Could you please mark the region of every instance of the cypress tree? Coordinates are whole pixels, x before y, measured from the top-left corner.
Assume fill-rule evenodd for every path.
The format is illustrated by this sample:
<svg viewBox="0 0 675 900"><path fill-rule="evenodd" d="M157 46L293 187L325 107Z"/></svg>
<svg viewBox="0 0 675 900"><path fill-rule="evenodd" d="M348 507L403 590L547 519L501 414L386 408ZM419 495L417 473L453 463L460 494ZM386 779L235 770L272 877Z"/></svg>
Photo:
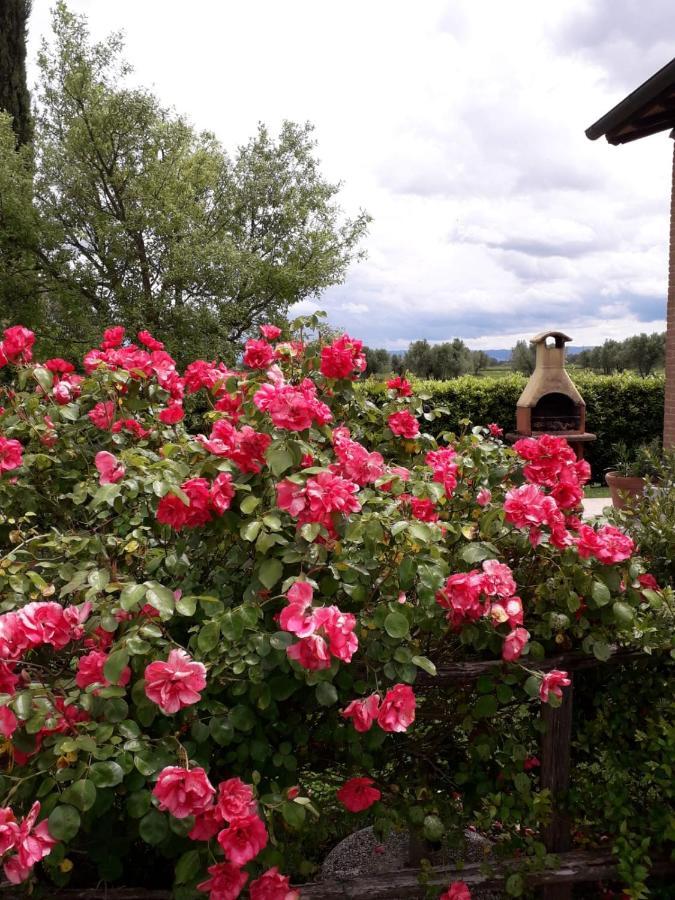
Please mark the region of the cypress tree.
<svg viewBox="0 0 675 900"><path fill-rule="evenodd" d="M13 127L19 146L28 143L32 140L32 120L30 110L30 96L27 85L26 70L26 45L27 23L31 7L31 0L0 0L0 109L9 113L13 119Z"/></svg>

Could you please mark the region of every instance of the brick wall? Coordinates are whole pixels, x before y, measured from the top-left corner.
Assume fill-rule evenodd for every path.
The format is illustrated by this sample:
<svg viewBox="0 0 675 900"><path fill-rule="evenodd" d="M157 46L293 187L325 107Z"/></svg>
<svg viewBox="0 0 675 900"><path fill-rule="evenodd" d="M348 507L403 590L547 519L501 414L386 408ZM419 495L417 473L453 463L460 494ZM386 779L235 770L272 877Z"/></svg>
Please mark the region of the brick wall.
<svg viewBox="0 0 675 900"><path fill-rule="evenodd" d="M673 173L671 193L670 242L667 313L666 356L666 382L664 416L664 446L675 446L675 140L673 150Z"/></svg>

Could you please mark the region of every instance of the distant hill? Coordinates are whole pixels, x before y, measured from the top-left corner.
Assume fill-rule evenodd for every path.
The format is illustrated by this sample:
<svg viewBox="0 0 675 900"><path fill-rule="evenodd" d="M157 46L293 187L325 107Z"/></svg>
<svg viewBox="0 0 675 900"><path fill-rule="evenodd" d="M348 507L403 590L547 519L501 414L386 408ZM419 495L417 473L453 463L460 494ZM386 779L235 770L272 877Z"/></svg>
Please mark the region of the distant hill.
<svg viewBox="0 0 675 900"><path fill-rule="evenodd" d="M488 356L502 362L509 361L511 356L511 349L499 348L501 349L488 349L484 351ZM567 350L567 355L573 355L583 351L593 349L593 346L582 346L568 345ZM399 349L387 351L394 356L403 356L406 351Z"/></svg>

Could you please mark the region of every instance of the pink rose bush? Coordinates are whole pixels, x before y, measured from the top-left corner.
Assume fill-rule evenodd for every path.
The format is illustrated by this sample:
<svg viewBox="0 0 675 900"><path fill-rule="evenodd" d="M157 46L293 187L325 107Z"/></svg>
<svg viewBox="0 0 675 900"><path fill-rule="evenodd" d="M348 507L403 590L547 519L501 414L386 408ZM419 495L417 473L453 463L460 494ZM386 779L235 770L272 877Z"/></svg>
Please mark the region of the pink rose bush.
<svg viewBox="0 0 675 900"><path fill-rule="evenodd" d="M658 649L667 639L669 587L656 585L628 536L614 525L581 522L579 504L589 472L560 438L525 439L508 449L497 425L436 438L426 432L437 416L405 377L391 378L374 403L354 383L366 367L362 343L346 334L321 347L311 317L287 328L266 324L246 341L238 370L205 358L179 368L163 342L145 330L135 337L113 324L81 360L35 360L35 337L20 325L6 329L0 347L0 535L0 760L0 858L9 882L60 886L77 877L80 859L104 882L142 859L166 886L219 899L249 895L254 900L297 900L314 866L312 832L360 812L384 828L411 829L440 841L473 825L533 858L546 806L540 799L537 767L524 765L538 753L538 704L559 702L573 675L538 661L567 651L605 658L617 647ZM442 671L464 660L488 663L490 674L475 684L447 684ZM466 900L460 881L442 895ZM500 808L500 832L491 818Z"/></svg>

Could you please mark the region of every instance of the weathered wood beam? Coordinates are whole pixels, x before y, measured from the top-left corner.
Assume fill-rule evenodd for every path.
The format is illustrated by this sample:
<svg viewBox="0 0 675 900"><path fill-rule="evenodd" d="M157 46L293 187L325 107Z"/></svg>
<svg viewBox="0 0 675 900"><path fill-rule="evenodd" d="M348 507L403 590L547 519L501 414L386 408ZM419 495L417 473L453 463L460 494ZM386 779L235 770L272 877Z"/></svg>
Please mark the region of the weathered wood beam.
<svg viewBox="0 0 675 900"><path fill-rule="evenodd" d="M541 755L540 784L542 788L551 790L552 803L552 819L543 831L544 844L549 852L557 853L569 851L571 846L571 821L564 808L570 781L573 693L573 676L569 675L572 683L563 689L563 698L560 706L555 708L546 703L542 705L541 717L546 729L542 735L540 751ZM554 884L545 887L542 893L543 900L570 900L572 894L570 884Z"/></svg>
<svg viewBox="0 0 675 900"><path fill-rule="evenodd" d="M427 886L438 890L445 889L453 881L462 880L470 887L499 888L510 874L520 870L528 885L534 887L569 885L611 880L616 878L616 866L611 854L606 851L573 851L558 855L559 867L529 874L522 869L522 860L510 860L494 864L491 874L484 874L482 863L467 864L461 869L452 866L434 867L428 871ZM420 871L416 869L405 869L395 872L340 880L334 876L328 882L299 885L302 900L415 900L425 896L425 891L419 882ZM652 869L652 876L661 876L675 871L675 864L669 861L656 861Z"/></svg>
<svg viewBox="0 0 675 900"><path fill-rule="evenodd" d="M613 647L608 661L601 661L591 655L578 651L572 651L540 660L527 659L527 664L541 671L549 671L553 669L560 669L570 672L605 665L619 664L633 660L649 658L643 651ZM488 675L507 668L503 660L488 660L486 661L466 661L438 666L437 676L419 675L416 685L427 687L439 686L448 683L464 683L472 681L482 675Z"/></svg>

